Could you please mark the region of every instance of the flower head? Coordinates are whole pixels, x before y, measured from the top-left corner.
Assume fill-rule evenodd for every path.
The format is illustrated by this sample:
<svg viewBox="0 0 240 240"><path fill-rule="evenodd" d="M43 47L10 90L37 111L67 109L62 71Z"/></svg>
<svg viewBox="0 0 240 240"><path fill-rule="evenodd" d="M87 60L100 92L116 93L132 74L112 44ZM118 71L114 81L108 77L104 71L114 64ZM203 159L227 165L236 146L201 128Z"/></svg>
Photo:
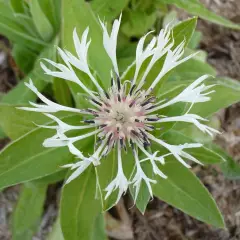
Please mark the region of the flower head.
<svg viewBox="0 0 240 240"><path fill-rule="evenodd" d="M152 184L156 183L154 176L148 176L142 167L142 163L147 161L151 164L153 175L158 175L163 178L168 178L159 167L169 155L173 156L186 167L190 167L187 160L202 164L197 159L184 150L203 146L197 143L188 143L181 145L172 145L160 139L155 136L155 126L164 122L186 122L194 125L202 131L211 135L219 131L202 124L206 119L194 114L186 113L180 116L161 116L161 109L179 102L189 103L193 104L210 100L209 94L214 91L207 91L214 85L206 86L202 83L208 76L204 75L192 83L175 97L167 101L160 101L152 92L165 74L178 65L192 57L193 55L182 58L184 50L184 42L174 48L174 41L169 27L162 29L157 37L153 37L146 46L145 41L149 33L142 37L139 42L136 50L135 73L131 81L124 81L120 78L116 55L117 39L121 18L114 21L112 31L109 36L105 24L100 21L103 32L103 39L104 47L112 63L111 77L108 89L104 89L91 71L87 59L89 46L91 42L88 38L89 28L84 31L80 40L75 29L73 33L73 39L76 51L76 56L68 51L57 48L64 64L44 59L57 70L50 70L43 62L41 65L46 74L73 82L79 85L88 97L89 107L82 109L67 107L53 102L40 93L31 81L25 85L40 98L43 104L29 103L34 107L21 107L21 109L43 113L55 122L55 126L46 126L42 125L39 127L55 129L56 134L43 142L44 147L58 147L67 146L70 152L78 158L78 162L63 166L75 170L65 183L70 182L81 174L91 165L97 166L101 164L103 157L109 154L115 146L117 153L117 164L118 170L115 178L105 187L106 193L105 198L109 197L113 191L118 190L118 200L131 184L135 187L135 201L137 198L141 183L145 182L151 196L152 196ZM87 117L80 125L74 126L64 122L52 114L60 111L72 112ZM77 148L75 143L87 138L91 138L96 142L94 151L86 156ZM131 176L127 177L124 172L125 161L122 157L123 151L131 151L135 164ZM164 56L163 66L154 80L150 83L150 87L145 87L146 80L150 71L156 62ZM90 89L78 76L74 69L78 69L88 75L94 89ZM153 142L166 149L166 153L162 155L158 151L152 152L151 147ZM138 74L146 59L150 59L143 74ZM77 130L80 134L70 138L67 133L72 130Z"/></svg>

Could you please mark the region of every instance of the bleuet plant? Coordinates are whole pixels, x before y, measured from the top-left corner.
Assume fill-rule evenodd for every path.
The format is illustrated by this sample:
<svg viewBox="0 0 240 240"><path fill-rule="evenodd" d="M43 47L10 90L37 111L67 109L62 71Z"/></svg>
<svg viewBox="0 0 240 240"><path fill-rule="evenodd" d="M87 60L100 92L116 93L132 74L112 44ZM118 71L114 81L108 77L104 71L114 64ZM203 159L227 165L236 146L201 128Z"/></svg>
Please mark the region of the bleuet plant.
<svg viewBox="0 0 240 240"><path fill-rule="evenodd" d="M36 25L45 16L45 29L40 23L33 32L40 31L42 48L37 45L38 34L29 37L29 27L24 30L24 49L32 40L33 51L45 49L39 56L42 69L35 62L34 70L24 78L26 87L20 84L3 98L3 102L0 106L0 124L5 133L13 140L0 154L0 187L4 188L23 182L23 190L13 217L13 238L30 239L37 228L48 184L63 181L56 234L48 239L84 240L107 239L104 229L104 213L118 203L120 198L127 193L132 197L133 204L144 214L148 203L153 197L157 197L199 220L220 228L224 227L224 221L215 202L207 190L190 169L196 165L219 164L229 177L237 176L232 159L211 142L214 136L220 133L217 126L212 126L211 117L215 112L240 100L240 87L238 83L227 78L217 78L215 72L190 45L194 45L193 37L197 19L193 18L180 22L173 27L171 23L158 32L151 31L141 37L136 45L135 51L127 54L131 61L120 54L122 49L130 50L130 43L124 45L123 34L126 30L126 20L119 18L114 20L124 6L120 7L118 13L99 12L100 19L108 18L108 26L94 15L97 8L93 1L88 5L80 1L62 1L62 16L61 37L57 34L60 24L60 1L52 0L51 4L59 4L55 15L49 11L48 1L35 1L28 5L25 1L22 9L18 1L11 1L17 12L16 16L31 17ZM227 26L240 27L209 14L206 18ZM51 25L56 26L50 37L46 38ZM8 5L4 2L0 2L6 11ZM53 94L47 87L53 84ZM51 47L55 43L62 47ZM178 1L170 1L178 6ZM23 216L26 224L21 224ZM24 72L28 74L30 67ZM23 51L16 51L21 55ZM30 101L31 106L25 104Z"/></svg>
<svg viewBox="0 0 240 240"><path fill-rule="evenodd" d="M88 177L84 174L91 174L95 184L88 187L95 192L94 199L102 203L103 208L108 209L118 203L121 197L130 189L135 204L143 213L148 202L155 194L155 187L171 176L161 167L170 162L182 164L173 167L169 170L181 176L181 172L177 171L181 165L187 168L191 168L191 162L203 165L203 163L190 152L203 147L203 143L185 141L181 144L172 144L170 140L161 138L163 123L175 123L182 122L195 125L199 130L212 136L219 133L217 130L205 124L208 120L190 111L195 104L203 104L211 101L210 94L214 93L214 84L207 84L203 83L212 76L204 75L195 80L173 97L165 98L158 97L159 86L164 76L176 67L194 57L197 53L183 57L184 52L185 40L176 45L174 43L173 30L168 26L146 44L146 39L150 32L140 39L136 49L136 58L132 65L120 76L116 55L117 39L121 21L121 17L115 20L110 35L105 25L100 19L103 35L103 46L112 64L108 81L107 87L103 86L89 66L87 58L91 40L88 36L89 28L85 29L80 40L75 28L73 32L73 38L75 54L58 47L58 51L63 63L57 63L48 59L43 60L55 68L53 70L41 62L42 70L48 75L70 81L79 86L83 91L83 97L86 101L85 108L74 108L61 105L50 100L40 93L31 80L25 84L43 103L30 103L33 107L22 107L18 109L42 113L55 123L48 125L37 125L41 128L53 129L55 132L53 136L46 138L43 142L43 146L47 148L67 147L70 153L75 156L75 161L58 167L63 168L71 168L64 184L69 184L81 176ZM179 103L188 104L181 115L173 114L169 116L163 113L163 110ZM68 112L77 116L78 124L73 125L66 120L53 115L58 112ZM154 79L149 81L148 76L154 65L158 60L162 60L162 66ZM90 83L82 81L76 71L81 71L87 75ZM134 69L132 78L127 78L130 69ZM145 62L146 67L141 73L140 69ZM81 192L81 184L74 189ZM85 203L87 206L89 199L85 198ZM100 172L104 170L104 177ZM79 143L85 147L79 147ZM171 188L166 190L171 192Z"/></svg>
<svg viewBox="0 0 240 240"><path fill-rule="evenodd" d="M34 107L20 107L19 109L43 113L55 122L55 125L39 125L39 127L57 130L53 136L44 140L43 146L49 148L67 146L70 152L76 156L77 162L61 166L74 170L66 181L66 185L79 176L91 166L95 166L96 183L101 182L101 178L98 174L98 166L104 161L114 161L104 158L114 151L116 155L117 163L116 174L103 190L97 186L103 201L107 199L114 191L119 191L113 204L117 204L123 194L132 186L134 190L134 203L138 198L141 184L146 184L149 196L153 197L152 184L157 184L156 175L166 180L167 176L160 169L160 165L164 165L170 155L187 168L192 167L185 161L189 160L199 164L203 164L185 150L203 147L201 143L187 143L176 145L170 144L158 137L161 132L161 123L176 122L185 122L194 125L203 132L212 135L220 132L204 124L208 120L198 115L189 113L194 104L210 101L209 95L214 92L214 84L207 85L203 83L209 76L204 74L171 99L158 99L155 93L158 85L166 74L180 64L193 57L196 53L182 58L184 51L184 40L173 49L174 39L170 37L172 30L166 27L144 47L147 34L140 39L136 51L135 70L133 79L124 79L125 72L120 77L116 56L117 38L121 21L121 17L114 21L111 34L107 32L106 25L100 21L103 31L103 45L112 63L110 86L105 89L91 72L87 59L87 53L91 42L88 38L89 27L84 31L80 40L75 29L73 33L73 38L76 54L74 55L68 51L58 48L58 52L65 64L57 63L45 58L45 60L57 69L51 70L41 63L44 72L49 75L73 82L82 88L88 102L87 107L82 109L68 107L58 104L48 99L38 91L31 80L25 85L37 95L44 104L29 103ZM162 115L162 109L181 102L190 104L189 108L182 115L172 116ZM79 125L73 125L65 122L52 114L61 111L79 114ZM156 78L151 82L147 82L147 77L153 66L164 55L163 65ZM90 137L93 149L84 154L75 144ZM93 84L91 88L78 77L74 68L86 73ZM144 162L151 165L152 174L148 174L141 166ZM143 74L139 74L141 66L148 58L149 62ZM80 131L75 137L68 136L67 133L76 130ZM127 162L134 162L133 166L125 166ZM160 147L167 149L167 153L161 152ZM124 172L132 173L127 176Z"/></svg>

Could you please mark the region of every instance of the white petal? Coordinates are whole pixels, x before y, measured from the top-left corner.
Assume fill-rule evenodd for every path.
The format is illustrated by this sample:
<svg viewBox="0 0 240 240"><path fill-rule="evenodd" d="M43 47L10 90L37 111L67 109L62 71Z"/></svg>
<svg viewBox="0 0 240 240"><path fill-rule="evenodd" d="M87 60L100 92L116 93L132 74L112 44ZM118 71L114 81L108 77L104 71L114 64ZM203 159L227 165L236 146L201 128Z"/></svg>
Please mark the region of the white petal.
<svg viewBox="0 0 240 240"><path fill-rule="evenodd" d="M194 53L180 60L179 60L183 54L184 52L184 40L181 44L176 47L173 51L168 49L166 58L165 59L163 66L160 72L149 88L147 92L148 93L150 93L155 87L162 78L164 75L177 66L184 62L188 60L197 54L198 53Z"/></svg>
<svg viewBox="0 0 240 240"><path fill-rule="evenodd" d="M105 191L107 191L105 198L106 199L110 196L112 192L118 188L119 190L118 196L116 202L117 203L120 199L123 193L124 193L127 191L129 183L127 179L124 174L122 166L121 149L120 142L118 145L118 171L117 175L113 181L106 187Z"/></svg>
<svg viewBox="0 0 240 240"><path fill-rule="evenodd" d="M209 121L208 120L201 117L195 114L185 114L181 116L168 117L162 118L156 122L154 123L167 122L186 122L193 123L196 127L202 131L202 132L207 133L212 136L213 136L214 133L220 133L219 131L215 129L201 123L197 120L205 121Z"/></svg>
<svg viewBox="0 0 240 240"><path fill-rule="evenodd" d="M113 25L112 30L110 36L109 35L106 27L104 23L99 19L101 25L103 30L103 44L106 51L112 62L114 69L114 70L119 77L118 63L117 65L117 62L116 55L117 39L118 33L120 26L122 14L121 14L119 18L120 19L115 19Z"/></svg>
<svg viewBox="0 0 240 240"><path fill-rule="evenodd" d="M156 42L156 38L154 37L144 50L143 48L146 38L149 34L153 32L154 31L150 31L139 40L136 50L136 67L134 77L132 83L133 84L135 84L138 76L139 71L144 61L150 56L154 53L153 48L155 46Z"/></svg>
<svg viewBox="0 0 240 240"><path fill-rule="evenodd" d="M178 102L186 102L194 104L195 103L201 102L205 102L210 100L210 97L208 97L204 96L213 92L213 91L206 93L203 92L205 91L214 86L214 85L205 86L204 84L197 86L201 83L206 79L210 76L209 75L205 75L203 76L202 76L196 80L190 85L182 91L182 92L172 99L165 103L148 111L148 113L150 113L169 106Z"/></svg>
<svg viewBox="0 0 240 240"><path fill-rule="evenodd" d="M66 146L68 145L68 141L60 139L56 139L48 138L49 139L45 139L43 143L43 146L47 148L54 147L59 147Z"/></svg>
<svg viewBox="0 0 240 240"><path fill-rule="evenodd" d="M84 172L91 163L92 162L87 161L83 161L80 163L82 163L80 167L72 173L68 179L67 178L66 184L70 183L71 181L75 179Z"/></svg>
<svg viewBox="0 0 240 240"><path fill-rule="evenodd" d="M69 150L72 154L77 156L78 158L85 159L85 158L81 151L80 151L74 146L72 142L69 142L68 145Z"/></svg>
<svg viewBox="0 0 240 240"><path fill-rule="evenodd" d="M185 166L185 167L190 168L191 166L186 163L183 159L184 158L191 160L200 164L203 164L200 162L195 158L189 154L183 151L183 149L188 148L197 148L202 147L202 144L198 143L194 143L181 145L171 145L167 143L160 139L155 138L154 136L148 133L147 132L148 138L166 148L177 160Z"/></svg>

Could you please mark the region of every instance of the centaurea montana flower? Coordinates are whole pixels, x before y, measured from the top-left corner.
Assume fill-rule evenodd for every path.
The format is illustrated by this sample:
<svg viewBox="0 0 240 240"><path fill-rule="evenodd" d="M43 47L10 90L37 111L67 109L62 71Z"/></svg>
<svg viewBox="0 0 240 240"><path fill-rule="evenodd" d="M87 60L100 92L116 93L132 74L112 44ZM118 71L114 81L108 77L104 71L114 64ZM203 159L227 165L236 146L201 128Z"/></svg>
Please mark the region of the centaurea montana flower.
<svg viewBox="0 0 240 240"><path fill-rule="evenodd" d="M141 165L143 161L149 161L152 167L153 173L163 178L168 178L159 168L159 164L164 164L167 156L172 155L187 168L191 167L185 160L190 160L202 164L197 159L184 150L191 148L199 148L203 144L195 143L186 143L182 145L172 145L154 136L155 124L160 124L164 122L185 122L193 124L202 131L212 136L219 131L201 123L207 120L197 115L188 112L180 116L158 116L162 109L180 102L194 104L209 101L211 97L207 96L214 91L207 91L215 85L207 86L202 82L208 78L206 74L196 80L175 97L167 101L160 101L153 95L153 91L164 75L175 67L191 58L193 54L183 58L184 48L184 41L173 49L174 43L172 39L171 29L167 27L161 30L158 36L153 38L144 48L145 40L149 33L142 37L137 46L135 63L135 73L131 81L123 81L119 74L116 53L117 37L122 17L114 21L111 34L109 35L105 24L100 21L103 32L103 42L105 50L112 62L111 81L110 89L104 89L91 71L87 60L88 50L91 40L88 40L88 28L84 31L80 40L75 29L73 33L73 39L77 55L75 56L68 51L57 48L64 64L56 63L48 59L44 59L57 70L50 70L43 62L41 65L46 74L73 82L79 85L88 96L89 108L80 109L63 106L51 101L41 94L31 81L25 85L35 93L44 104L29 103L34 107L22 107L21 109L43 113L52 120L56 122L56 126L39 126L56 130L56 134L43 142L43 147L58 147L67 146L70 152L78 158L78 162L65 165L74 171L65 183L68 183L79 176L91 165L97 166L101 163L102 157L108 155L116 146L118 171L115 178L104 188L107 192L105 198L107 198L117 189L119 190L117 200L125 193L131 184L135 187L135 201L138 195L141 183L145 182L151 196L153 195L152 186L157 181L147 176ZM64 122L52 114L61 111L65 111L91 117L78 126L73 126ZM93 154L86 157L74 144L89 137L98 139L98 144ZM125 177L122 151L131 151L135 160L135 167L130 178ZM148 89L144 89L145 82L151 69L158 60L164 57L165 61L162 68ZM90 89L78 76L74 68L78 69L88 75L97 92ZM150 149L153 142L166 149L168 153L160 156L158 151L151 153ZM65 134L71 130L84 130L84 134L70 138ZM142 65L148 58L149 62L143 74L139 74Z"/></svg>

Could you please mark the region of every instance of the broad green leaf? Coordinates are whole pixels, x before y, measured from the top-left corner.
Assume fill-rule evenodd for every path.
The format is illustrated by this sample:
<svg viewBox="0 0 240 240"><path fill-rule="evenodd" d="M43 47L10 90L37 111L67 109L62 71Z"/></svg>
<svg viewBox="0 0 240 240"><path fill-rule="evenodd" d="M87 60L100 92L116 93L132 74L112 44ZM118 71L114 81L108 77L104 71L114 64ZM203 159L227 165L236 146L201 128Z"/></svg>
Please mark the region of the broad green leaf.
<svg viewBox="0 0 240 240"><path fill-rule="evenodd" d="M0 154L0 189L9 186L24 182L42 178L51 174L58 172L62 170L61 166L70 162L75 158L69 151L67 147L53 148L45 148L41 145L45 139L54 135L55 131L47 129L40 128L36 128L9 144ZM76 145L79 149L86 148L86 146L91 146L91 138L83 140L76 143ZM60 118L70 124L74 124L79 121L79 116L77 115ZM49 122L44 124L47 125L53 122Z"/></svg>
<svg viewBox="0 0 240 240"><path fill-rule="evenodd" d="M54 28L54 32L57 33L60 27L60 23L61 5L61 1L57 0L40 0L39 3L44 14L48 19L51 24Z"/></svg>
<svg viewBox="0 0 240 240"><path fill-rule="evenodd" d="M37 39L41 39L41 37L36 28L34 24L34 23L33 19L29 16L25 14L15 14L14 17L14 21L26 31L26 33L33 37ZM42 49L38 49L39 50L34 52L38 52ZM29 46L23 46L27 48Z"/></svg>
<svg viewBox="0 0 240 240"><path fill-rule="evenodd" d="M213 199L207 190L193 173L176 160L174 159L167 159L165 165L160 166L161 170L169 177L167 179L157 178L158 183L152 185L154 194L156 196L162 200L186 213L195 218L199 220L217 227L224 228L224 221Z"/></svg>
<svg viewBox="0 0 240 240"><path fill-rule="evenodd" d="M42 184L43 186L43 184L47 185L48 184L53 184L58 182L63 181L67 174L67 169L66 169L59 171L55 173L49 175L45 177L37 179L38 180L34 180L34 183L38 184Z"/></svg>
<svg viewBox="0 0 240 240"><path fill-rule="evenodd" d="M53 86L54 96L58 103L65 106L72 106L73 102L72 103L72 98L70 90L68 85L66 81L62 79L54 78L53 81Z"/></svg>
<svg viewBox="0 0 240 240"><path fill-rule="evenodd" d="M30 101L34 101L37 99L37 95L30 90L30 89L25 86L24 81L29 82L29 79L33 79L32 80L34 84L40 92L46 87L48 83L52 81L52 77L45 74L44 73L44 72L40 66L40 60L43 58L47 58L53 60L56 58L56 48L52 46L57 42L57 38L55 41L54 39L53 44L52 44L47 47L42 51L37 59L34 64L33 70L14 88L9 92L2 98L1 103L14 104L25 104L29 102Z"/></svg>
<svg viewBox="0 0 240 240"><path fill-rule="evenodd" d="M126 13L125 20L122 25L122 27L121 29L124 34L129 37L133 37L132 36L136 37L140 37L150 29L152 28L157 18L156 12L150 13L152 14L147 14L146 12L138 10L139 11L130 11Z"/></svg>
<svg viewBox="0 0 240 240"><path fill-rule="evenodd" d="M10 40L13 42L15 42L24 45L25 47L29 47L31 49L35 51L40 51L38 50L42 48L47 45L46 44L40 40L39 40L36 38L29 35L29 33L27 33L25 29L24 29L20 26L11 20L7 19L0 15L0 33L5 36Z"/></svg>
<svg viewBox="0 0 240 240"><path fill-rule="evenodd" d="M121 74L135 61L136 53L137 42L131 42L130 43L129 38L122 34L119 34L118 41L117 53L118 65L120 73ZM151 33L150 35L152 36Z"/></svg>
<svg viewBox="0 0 240 240"><path fill-rule="evenodd" d="M13 45L12 55L17 65L24 74L27 74L33 69L34 63L37 57L37 54L36 54L32 51L25 47L17 43Z"/></svg>
<svg viewBox="0 0 240 240"><path fill-rule="evenodd" d="M6 136L6 135L1 127L0 128L0 139L7 137Z"/></svg>
<svg viewBox="0 0 240 240"><path fill-rule="evenodd" d="M199 45L201 40L202 40L202 32L198 31L195 31L191 39L188 44L188 47L192 49L196 49Z"/></svg>
<svg viewBox="0 0 240 240"><path fill-rule="evenodd" d="M164 1L167 4L173 4L177 6L179 8L181 8L193 15L197 15L202 18L204 19L223 26L235 29L240 29L240 25L238 24L236 24L220 16L219 16L213 12L212 12L206 8L204 6L199 0L159 0L160 2Z"/></svg>
<svg viewBox="0 0 240 240"><path fill-rule="evenodd" d="M106 235L105 228L104 213L100 213L97 217L95 221L95 225L94 227L92 240L106 240L108 239Z"/></svg>
<svg viewBox="0 0 240 240"><path fill-rule="evenodd" d="M43 124L47 122L49 122L49 118L42 114L41 114L34 112L25 111L17 109L15 105L9 105L1 104L0 107L0 125L1 127L8 136L13 140L18 138L32 130L36 128L36 124Z"/></svg>
<svg viewBox="0 0 240 240"><path fill-rule="evenodd" d="M8 3L4 1L0 1L0 33L5 36L10 40L19 44L21 44L30 49L37 51L38 52L42 48L47 45L46 44L45 42L29 34L27 30L18 22L14 15L12 10L8 4Z"/></svg>
<svg viewBox="0 0 240 240"><path fill-rule="evenodd" d="M23 0L10 0L11 7L13 8L14 12L19 13L24 13Z"/></svg>
<svg viewBox="0 0 240 240"><path fill-rule="evenodd" d="M46 16L45 15L41 8L41 5L39 4L39 0L35 0L30 2L30 9L32 16L34 22L37 29L43 40L47 42L51 40L54 36L54 31L53 27Z"/></svg>
<svg viewBox="0 0 240 240"><path fill-rule="evenodd" d="M184 80L191 80L189 79L195 80L199 77L205 74L208 74L212 76L216 76L216 70L208 64L194 58L192 58L176 67L172 72L166 82L167 83L171 81ZM174 82L171 83L174 84Z"/></svg>
<svg viewBox="0 0 240 240"><path fill-rule="evenodd" d="M1 101L1 103L6 104L25 104L29 102L30 101L35 102L38 96L25 86L24 81L29 82L29 79L32 79L34 84L37 88L40 92L41 91L47 86L48 82L44 81L45 80L40 78L43 77L38 75L39 73L34 69L29 75L20 82L19 82L17 86L16 86L5 95L3 97Z"/></svg>
<svg viewBox="0 0 240 240"><path fill-rule="evenodd" d="M47 185L41 184L36 184L33 182L28 182L23 185L21 190L20 197L18 201L17 205L13 213L12 226L12 240L30 240L32 239L40 224L41 220L46 193Z"/></svg>
<svg viewBox="0 0 240 240"><path fill-rule="evenodd" d="M197 22L197 18L195 17L188 19L181 22L174 26L173 31L172 37L174 40L174 44L173 48L174 48L180 44L183 40L185 42L185 46L187 46L190 40L191 39L196 27Z"/></svg>
<svg viewBox="0 0 240 240"><path fill-rule="evenodd" d="M62 194L60 209L61 226L64 237L65 240L89 240L93 239L96 220L101 211L101 204L99 199L96 199L96 178L93 165L86 169L80 176L64 186Z"/></svg>
<svg viewBox="0 0 240 240"><path fill-rule="evenodd" d="M186 150L186 152L190 153L191 155L195 157L201 162L204 164L210 164L223 163L225 158L215 151L215 149L214 145L210 142L208 144L204 144L203 147L199 148L194 148ZM169 143L174 145L178 145L186 143L198 143L198 140L188 136L185 132L183 133L179 131L172 129L162 135L161 136L162 139Z"/></svg>
<svg viewBox="0 0 240 240"><path fill-rule="evenodd" d="M91 0L90 3L92 9L96 16L98 16L102 19L103 19L109 23L119 15L127 5L129 2L129 0L121 0L117 1L107 0Z"/></svg>
<svg viewBox="0 0 240 240"><path fill-rule="evenodd" d="M89 26L89 38L91 38L91 44L89 50L89 62L91 66L96 72L99 76L103 85L106 87L110 85L110 72L112 65L110 60L105 51L103 46L102 33L101 27L96 16L88 3L83 0L62 0L62 19L65 19L62 23L62 46L71 52L75 54L75 51L72 37L74 28L76 27L79 37L80 37L84 30ZM76 84L70 84L73 89L77 87Z"/></svg>

